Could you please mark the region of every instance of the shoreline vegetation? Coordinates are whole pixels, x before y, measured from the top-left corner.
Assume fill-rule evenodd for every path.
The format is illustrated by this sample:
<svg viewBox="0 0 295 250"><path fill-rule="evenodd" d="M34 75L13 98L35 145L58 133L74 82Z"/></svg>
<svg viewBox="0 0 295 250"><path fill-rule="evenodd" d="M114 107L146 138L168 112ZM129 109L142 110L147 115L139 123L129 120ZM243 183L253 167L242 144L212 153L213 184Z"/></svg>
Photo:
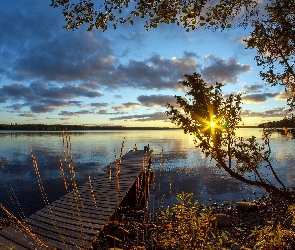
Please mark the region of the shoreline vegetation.
<svg viewBox="0 0 295 250"><path fill-rule="evenodd" d="M73 125L75 124L69 125L57 124L53 125L41 124L0 124L0 130L14 130L35 131L60 131L87 130L178 130L182 128L160 127L135 127L115 126L106 126L92 125L94 126L86 125ZM258 128L258 126L239 126L239 128Z"/></svg>

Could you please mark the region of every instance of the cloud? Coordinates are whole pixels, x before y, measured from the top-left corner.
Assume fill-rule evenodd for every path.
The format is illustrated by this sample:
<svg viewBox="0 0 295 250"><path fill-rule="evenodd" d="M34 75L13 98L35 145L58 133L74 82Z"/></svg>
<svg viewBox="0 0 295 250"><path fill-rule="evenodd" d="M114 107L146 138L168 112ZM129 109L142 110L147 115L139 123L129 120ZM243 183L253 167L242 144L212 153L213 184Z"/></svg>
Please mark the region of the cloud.
<svg viewBox="0 0 295 250"><path fill-rule="evenodd" d="M121 63L116 67L116 71L110 72L108 76L107 74L105 79L101 78L100 81L102 83L106 86L113 87L115 86L120 87L129 87L143 89L155 89L159 90L166 89L176 89L180 87L177 84L184 74L188 73L192 73L196 71L197 63L195 59L190 57L176 58L167 59L162 57L159 55L154 55L149 58L142 61L131 60L126 64Z"/></svg>
<svg viewBox="0 0 295 250"><path fill-rule="evenodd" d="M30 108L33 113L44 113L51 112L57 109L57 107L52 105L39 104L37 105L32 105Z"/></svg>
<svg viewBox="0 0 295 250"><path fill-rule="evenodd" d="M281 92L280 93L276 95L275 99L277 100L281 100L285 101L293 95L291 93Z"/></svg>
<svg viewBox="0 0 295 250"><path fill-rule="evenodd" d="M1 49L0 60L5 66L0 71L2 75L9 79L20 81L31 79L41 79L45 81L67 82L79 80L85 80L94 77L103 72L113 70L115 57L114 57L110 39L105 38L100 31L92 32L87 32L84 27L73 32L62 29L62 16L59 11L49 7L46 3L37 2L29 0L14 3L5 2L0 11L0 20L4 28L0 30L0 39Z"/></svg>
<svg viewBox="0 0 295 250"><path fill-rule="evenodd" d="M76 99L81 97L96 98L100 97L104 94L98 90L93 90L87 85L84 86L83 84L77 86L73 85L67 84L60 86L51 83L39 82L34 82L27 86L21 83L6 84L0 88L0 92L2 97L5 102L11 101L15 104L6 107L15 110L20 110L25 107L29 107L33 113L42 113L51 112L58 109L73 106L82 106L82 101ZM22 103L16 103L14 102L18 101Z"/></svg>
<svg viewBox="0 0 295 250"><path fill-rule="evenodd" d="M28 112L24 112L26 113L20 113L19 116L24 117L32 118L36 118L36 115Z"/></svg>
<svg viewBox="0 0 295 250"><path fill-rule="evenodd" d="M57 115L66 116L78 116L88 114L95 114L91 111L87 110L80 110L78 111L72 112L66 111L62 111Z"/></svg>
<svg viewBox="0 0 295 250"><path fill-rule="evenodd" d="M21 110L23 107L23 105L21 104L15 104L5 107L11 109L13 109L11 110L17 111Z"/></svg>
<svg viewBox="0 0 295 250"><path fill-rule="evenodd" d="M263 90L265 86L262 84L255 84L248 86L249 85L244 85L243 88L244 88L246 92L259 92Z"/></svg>
<svg viewBox="0 0 295 250"><path fill-rule="evenodd" d="M93 98L94 97L99 97L103 95L101 92L97 91L90 90L86 87L82 85L76 86L72 84L65 84L65 85L61 87L50 84L37 82L33 82L30 86L33 92L39 96L40 97L46 98L63 99L72 99L77 97L81 97L81 96Z"/></svg>
<svg viewBox="0 0 295 250"><path fill-rule="evenodd" d="M143 122L150 121L167 121L169 120L164 112L154 112L156 113L148 114L132 115L122 116L110 118L111 121L122 120L130 120Z"/></svg>
<svg viewBox="0 0 295 250"><path fill-rule="evenodd" d="M141 105L139 103L135 103L130 102L126 103L123 103L123 104L119 106L115 106L111 108L114 109L116 111L118 111L130 109L134 110L135 109L139 106Z"/></svg>
<svg viewBox="0 0 295 250"><path fill-rule="evenodd" d="M6 99L17 99L30 98L33 96L33 92L31 88L24 85L25 84L17 83L14 83L5 85L0 89L2 93L2 95L6 95Z"/></svg>
<svg viewBox="0 0 295 250"><path fill-rule="evenodd" d="M100 111L96 112L96 114L103 115L108 114L108 113L106 109L101 109L103 110L98 110Z"/></svg>
<svg viewBox="0 0 295 250"><path fill-rule="evenodd" d="M91 105L90 103L91 107L99 108L103 108L108 106L108 104L106 103L91 103Z"/></svg>
<svg viewBox="0 0 295 250"><path fill-rule="evenodd" d="M151 107L160 106L164 107L167 103L175 103L175 99L173 96L169 95L148 95L150 96L144 95L142 95L137 98L137 99L141 104L147 107Z"/></svg>
<svg viewBox="0 0 295 250"><path fill-rule="evenodd" d="M260 94L251 94L242 96L242 102L247 103L259 103L266 102L267 100L267 98L272 98L277 96L279 94L273 93L262 93Z"/></svg>
<svg viewBox="0 0 295 250"><path fill-rule="evenodd" d="M250 65L242 64L238 63L235 59L230 58L227 62L224 58L216 57L212 55L208 55L205 59L209 62L209 66L203 67L204 68L200 71L203 78L210 83L220 82L223 83L237 83L238 81L238 75L244 73L248 73L252 70Z"/></svg>
<svg viewBox="0 0 295 250"><path fill-rule="evenodd" d="M259 117L263 118L274 117L281 117L283 118L288 111L288 109L284 107L278 107L262 112L257 112L249 110L242 110L242 114L241 115L245 117Z"/></svg>

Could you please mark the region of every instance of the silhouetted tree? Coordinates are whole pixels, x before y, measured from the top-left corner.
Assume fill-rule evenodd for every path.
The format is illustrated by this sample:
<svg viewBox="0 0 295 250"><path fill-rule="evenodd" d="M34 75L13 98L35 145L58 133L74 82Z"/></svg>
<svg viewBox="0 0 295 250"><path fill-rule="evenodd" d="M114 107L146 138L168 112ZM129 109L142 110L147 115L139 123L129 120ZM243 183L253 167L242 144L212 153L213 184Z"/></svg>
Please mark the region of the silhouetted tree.
<svg viewBox="0 0 295 250"><path fill-rule="evenodd" d="M236 179L248 184L263 188L268 192L278 194L287 199L294 200L293 192L284 185L277 175L271 163L270 158L271 149L269 142L271 130L264 128L262 143L258 142L256 137L246 138L247 139L236 136L236 128L241 120L241 95L239 94L223 97L221 89L223 85L217 82L215 86L210 86L205 83L199 74L195 73L191 75L185 75L186 80L179 82L188 89L185 96L176 96L177 107L167 104L169 111L165 112L170 118L171 122L184 129L184 132L194 135L196 147L200 148L204 154L212 159L216 161L216 167L224 170L231 176ZM274 177L275 183L273 183L266 177L270 175Z"/></svg>

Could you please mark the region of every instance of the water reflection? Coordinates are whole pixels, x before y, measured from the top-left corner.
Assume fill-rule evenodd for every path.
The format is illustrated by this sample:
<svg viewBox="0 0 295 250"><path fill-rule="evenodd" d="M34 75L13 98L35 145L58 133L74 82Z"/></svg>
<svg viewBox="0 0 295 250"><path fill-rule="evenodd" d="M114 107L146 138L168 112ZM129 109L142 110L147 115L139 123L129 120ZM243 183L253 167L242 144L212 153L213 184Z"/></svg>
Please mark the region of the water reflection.
<svg viewBox="0 0 295 250"><path fill-rule="evenodd" d="M259 193L261 191L245 185L212 168L215 164L194 147L193 136L184 135L182 130L164 130L152 131L77 131L69 132L72 146L72 161L76 174L75 178L78 186L87 181L89 176L94 177L106 166L115 160L115 154L120 155L123 141L122 155L133 149L136 143L139 150L149 144L153 151L153 168L156 172L155 187L160 186L160 190L155 192L152 197L157 201L165 194L166 201L170 202L170 195L183 191L195 193L195 197L203 203L209 203L213 200L219 202L235 200L242 198L253 199L253 192ZM36 158L44 187L51 202L66 193L60 167L60 158L64 153L64 149L61 132L2 132L0 134L0 153L5 169L0 172L0 188L11 185L20 199L27 216L44 206L38 185L30 154L31 148ZM272 159L276 169L283 180L290 185L294 184L295 177L294 150L294 140L285 140L281 134L274 134L271 141ZM239 131L240 136L247 137L254 135L259 138L261 137L261 129L244 129ZM9 207L10 203L8 195L3 192L0 195L0 201Z"/></svg>
<svg viewBox="0 0 295 250"><path fill-rule="evenodd" d="M159 203L160 199L164 206L170 205L171 202L175 204L175 195L183 191L194 194L194 199L198 200L201 204L210 205L214 202L216 202L220 205L225 202L232 202L243 199L252 200L256 198L256 195L262 195L263 190L252 186L248 186L234 179L223 173L216 171L210 167L202 166L193 168L179 169L175 169L159 172L161 171L156 171L154 184L151 196L155 203Z"/></svg>

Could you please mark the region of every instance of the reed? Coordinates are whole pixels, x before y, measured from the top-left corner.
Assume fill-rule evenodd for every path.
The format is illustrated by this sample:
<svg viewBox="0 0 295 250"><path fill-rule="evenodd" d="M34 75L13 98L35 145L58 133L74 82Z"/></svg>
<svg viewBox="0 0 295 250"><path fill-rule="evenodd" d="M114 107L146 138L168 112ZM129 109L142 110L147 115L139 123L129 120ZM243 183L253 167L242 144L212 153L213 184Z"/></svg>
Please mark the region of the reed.
<svg viewBox="0 0 295 250"><path fill-rule="evenodd" d="M127 213L122 213L125 207L116 207L112 220L97 233L97 239L90 248L95 249L95 245L98 245L100 235L105 235L105 239L112 239L113 244L108 244L108 247L125 247L126 250L133 246L139 249L146 245L146 242L150 242L153 250L155 233L150 231L149 226L158 221L158 216L163 202L164 194L158 201L158 206L156 206L154 200L151 203L149 193L155 191L156 186L160 195L161 189L160 182L156 184L153 174L153 167L152 160L145 157L141 161L142 172L136 180L135 199L136 203L136 207L128 209ZM71 137L66 131L62 131L61 136L62 146L62 154L58 155L60 175L66 192L70 198L70 208L74 225L73 232L74 230L83 246L87 245L87 236L86 231L90 228L95 231L92 223L88 223L86 228L83 222L89 215L85 206L91 205L93 210L99 220L102 215L100 212L101 207L98 198L100 195L96 190L92 178L88 175L88 191L91 198L92 204L86 204L81 195L86 190L80 190L77 184ZM32 245L32 250L37 243L40 247L48 248L44 242L33 233L30 224L26 223L26 219L23 211L11 184L8 186L3 182L10 199L18 208L20 220L12 214L0 203L0 207L19 229L28 243ZM61 249L67 249L67 242L69 242L78 249L80 249L76 242L62 233L63 229L60 225L58 216L54 213L43 183L37 159L32 149L31 150L32 165L37 179L39 189L48 214L63 247ZM113 153L114 161L110 155L110 160L107 187L110 190L115 189L113 193L118 197L121 192L121 169L124 153L125 155L125 138L124 138L118 155L115 149ZM108 224L115 225L123 230L124 238L120 239L108 231ZM162 147L158 172L160 177L162 176L163 153ZM109 196L108 203L109 213L111 213L112 197ZM129 231L131 224L135 235L132 236ZM0 158L2 171L5 171L4 164ZM170 185L170 196L172 196L172 179ZM136 217L136 223L132 226L132 220ZM133 213L133 219L128 216ZM149 162L148 167L145 162Z"/></svg>

